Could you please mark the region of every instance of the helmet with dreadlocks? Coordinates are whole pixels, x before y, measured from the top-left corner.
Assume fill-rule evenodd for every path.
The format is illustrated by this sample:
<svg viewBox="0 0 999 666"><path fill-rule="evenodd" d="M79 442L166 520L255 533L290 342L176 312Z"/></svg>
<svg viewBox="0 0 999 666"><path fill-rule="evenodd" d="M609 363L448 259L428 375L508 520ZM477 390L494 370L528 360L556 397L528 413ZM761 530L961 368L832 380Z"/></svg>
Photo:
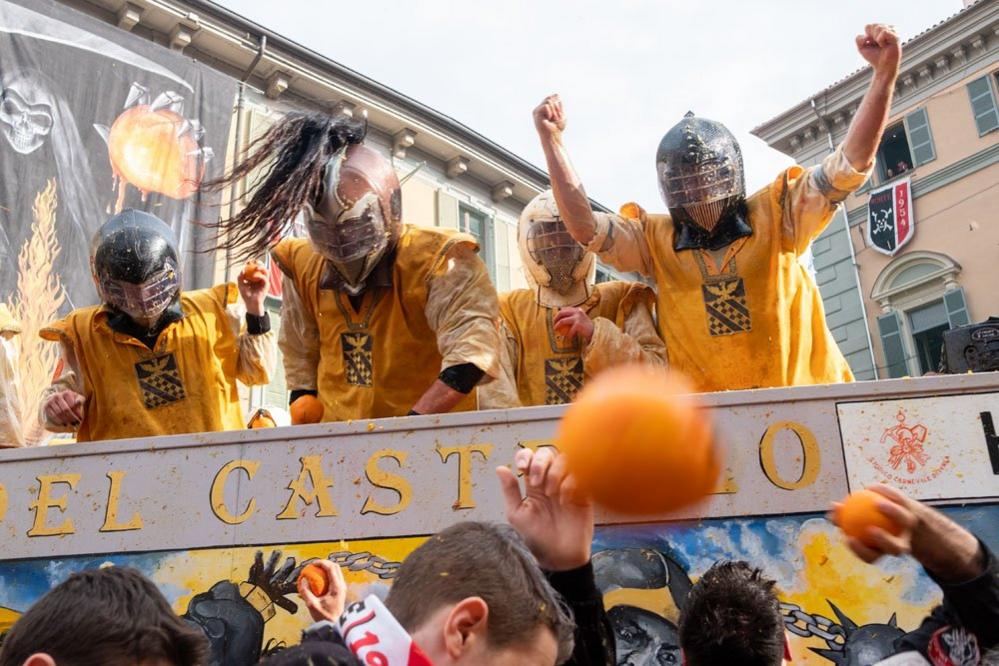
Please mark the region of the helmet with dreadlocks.
<svg viewBox="0 0 999 666"><path fill-rule="evenodd" d="M529 282L536 289L539 304L548 307L566 307L578 305L587 299L591 290L590 284L595 268L595 254L586 251L569 233L560 215L551 189L536 196L523 210L518 221L518 242L522 260L527 270Z"/></svg>
<svg viewBox="0 0 999 666"><path fill-rule="evenodd" d="M219 224L224 247L241 249L243 257L263 253L288 230L299 212L304 212L309 236L314 247L335 271L344 290L352 294L360 293L365 287L365 280L380 261L392 252L402 232L400 183L392 166L379 152L362 144L366 129L365 124L343 116L293 113L287 116L264 135L246 160L236 166L226 177L208 184L209 188L220 189L246 176L263 164L269 164L267 173L240 214Z"/></svg>

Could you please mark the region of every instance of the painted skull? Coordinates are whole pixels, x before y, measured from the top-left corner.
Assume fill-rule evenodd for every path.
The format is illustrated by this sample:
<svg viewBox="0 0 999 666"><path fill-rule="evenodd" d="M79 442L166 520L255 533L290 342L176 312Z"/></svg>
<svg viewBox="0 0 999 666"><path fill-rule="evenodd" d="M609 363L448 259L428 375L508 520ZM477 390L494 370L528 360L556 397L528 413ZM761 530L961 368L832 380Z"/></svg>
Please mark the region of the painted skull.
<svg viewBox="0 0 999 666"><path fill-rule="evenodd" d="M0 94L0 128L12 148L20 154L29 154L41 147L53 126L52 108L49 104L36 100L29 90L18 91L7 86Z"/></svg>

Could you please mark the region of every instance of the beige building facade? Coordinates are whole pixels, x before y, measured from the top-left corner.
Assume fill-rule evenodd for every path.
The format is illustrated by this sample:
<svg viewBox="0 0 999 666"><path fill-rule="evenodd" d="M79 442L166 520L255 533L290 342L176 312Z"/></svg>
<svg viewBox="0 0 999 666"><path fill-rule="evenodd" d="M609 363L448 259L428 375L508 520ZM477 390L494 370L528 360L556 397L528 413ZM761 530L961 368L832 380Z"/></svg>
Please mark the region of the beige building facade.
<svg viewBox="0 0 999 666"><path fill-rule="evenodd" d="M918 376L938 369L943 331L999 314L999 107L999 1L978 0L908 41L903 47L903 60L890 119L878 153L878 163L868 184L845 201L833 224L813 245L815 264L829 324L859 379ZM842 141L871 75L866 67L755 129L753 133L805 165L818 162L833 145ZM872 192L909 180L914 224L909 241L888 255L871 244L868 203Z"/></svg>

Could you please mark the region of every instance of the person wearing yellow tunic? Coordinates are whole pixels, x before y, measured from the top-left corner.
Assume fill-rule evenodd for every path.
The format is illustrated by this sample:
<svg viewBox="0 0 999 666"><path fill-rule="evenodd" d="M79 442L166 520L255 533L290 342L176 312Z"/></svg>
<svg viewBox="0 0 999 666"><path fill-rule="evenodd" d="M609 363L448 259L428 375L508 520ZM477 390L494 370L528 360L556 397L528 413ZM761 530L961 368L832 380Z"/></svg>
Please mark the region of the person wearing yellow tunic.
<svg viewBox="0 0 999 666"><path fill-rule="evenodd" d="M889 110L900 57L898 38L889 26L869 25L857 40L858 51L873 67L873 79L841 146L816 167L791 167L762 189L746 199L741 151L734 137L722 124L689 114L664 136L656 158L661 191L671 214L649 214L633 203L622 207L620 215L594 214L561 140L566 118L558 95L547 98L535 109L534 119L546 157L556 200L570 234L611 265L623 271L638 271L655 279L658 293L657 310L659 329L669 351L670 366L688 375L704 391L787 386L852 381L852 373L826 325L821 298L815 282L798 259L832 219L836 205L863 184L871 170Z"/></svg>
<svg viewBox="0 0 999 666"><path fill-rule="evenodd" d="M0 448L23 447L25 443L21 419L21 406L18 390L19 386L18 353L13 338L21 332L21 327L6 305L0 303Z"/></svg>
<svg viewBox="0 0 999 666"><path fill-rule="evenodd" d="M99 228L92 245L91 262L102 305L78 309L39 332L44 339L61 343L62 371L43 396L40 415L48 430L76 433L77 442L137 437L241 429L245 426L236 381L249 385L267 384L275 361L274 338L263 304L267 281L241 275L238 286L229 283L202 290L182 292L176 244L171 229L162 221L149 213L127 209ZM237 306L237 292L245 304L245 331L241 325L243 308Z"/></svg>
<svg viewBox="0 0 999 666"><path fill-rule="evenodd" d="M641 283L618 281L592 284L596 263L594 254L583 249L567 232L550 190L537 195L523 210L518 222L518 244L530 287L500 295L500 309L506 348L502 358L505 381L516 386L520 404L524 406L563 404L570 402L586 380L606 368L625 363L645 363L658 366L665 365L666 350L656 330L653 314L655 295L649 287ZM493 401L490 387L504 384L498 381L483 390L480 399L483 407L506 407L503 394Z"/></svg>
<svg viewBox="0 0 999 666"><path fill-rule="evenodd" d="M478 384L489 382L500 373L497 295L471 236L450 230L403 225L400 182L389 160L363 143L365 126L344 116L294 113L277 123L263 139L260 147L221 181L224 186L268 162L275 165L238 215L221 223L222 234L233 240L232 248L252 255L268 249L283 274L280 346L292 402L318 400L321 407L312 418L328 421L438 413L476 409ZM309 238L289 238L276 242L301 212Z"/></svg>

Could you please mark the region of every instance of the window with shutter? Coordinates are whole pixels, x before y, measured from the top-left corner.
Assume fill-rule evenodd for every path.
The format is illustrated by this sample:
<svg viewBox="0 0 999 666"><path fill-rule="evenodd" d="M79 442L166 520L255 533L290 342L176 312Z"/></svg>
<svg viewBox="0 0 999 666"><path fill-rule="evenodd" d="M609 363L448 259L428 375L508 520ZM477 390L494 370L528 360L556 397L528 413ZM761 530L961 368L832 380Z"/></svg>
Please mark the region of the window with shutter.
<svg viewBox="0 0 999 666"><path fill-rule="evenodd" d="M967 86L971 103L972 111L980 136L992 131L999 127L999 110L997 110L996 101L988 75L970 82Z"/></svg>
<svg viewBox="0 0 999 666"><path fill-rule="evenodd" d="M946 307L948 320L951 328L956 328L970 324L970 316L967 309L963 288L960 287L944 293L944 303Z"/></svg>
<svg viewBox="0 0 999 666"><path fill-rule="evenodd" d="M906 356L901 336L901 323L897 313L891 312L877 318L879 331L886 364L889 377L893 378L904 377L909 373L906 363Z"/></svg>
<svg viewBox="0 0 999 666"><path fill-rule="evenodd" d="M890 180L913 169L913 161L905 127L901 121L885 129L877 154L877 161L879 173L882 182Z"/></svg>
<svg viewBox="0 0 999 666"><path fill-rule="evenodd" d="M488 268L489 275L494 284L496 283L495 243L492 218L483 212L459 202L458 209L458 229L473 236L478 243L480 256Z"/></svg>
<svg viewBox="0 0 999 666"><path fill-rule="evenodd" d="M922 165L935 159L935 152L926 109L920 108L904 117L908 134L910 147L915 166Z"/></svg>
<svg viewBox="0 0 999 666"><path fill-rule="evenodd" d="M439 190L437 194L437 226L447 228L458 229L458 203L457 199Z"/></svg>

